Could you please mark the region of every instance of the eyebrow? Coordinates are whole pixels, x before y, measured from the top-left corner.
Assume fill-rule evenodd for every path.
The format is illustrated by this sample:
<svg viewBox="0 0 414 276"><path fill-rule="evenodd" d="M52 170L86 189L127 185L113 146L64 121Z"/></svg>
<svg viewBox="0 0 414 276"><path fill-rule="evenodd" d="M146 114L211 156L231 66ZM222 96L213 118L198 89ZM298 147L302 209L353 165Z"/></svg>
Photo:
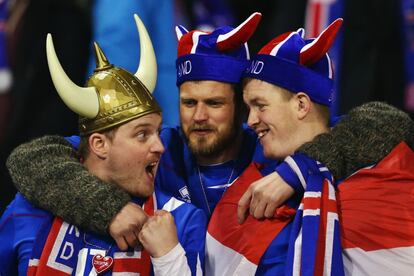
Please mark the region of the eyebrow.
<svg viewBox="0 0 414 276"><path fill-rule="evenodd" d="M205 101L223 101L227 98L226 97L220 96L210 97L202 99L197 99L194 97L185 97L181 96L180 99L181 100L188 100Z"/></svg>
<svg viewBox="0 0 414 276"><path fill-rule="evenodd" d="M136 125L133 127L134 130L142 127L151 127L155 126L157 128L159 127L154 125L151 123L140 123ZM162 121L161 120L160 126L162 125Z"/></svg>
<svg viewBox="0 0 414 276"><path fill-rule="evenodd" d="M253 104L257 104L262 101L263 101L265 100L259 97L255 97L255 98L249 100L249 103Z"/></svg>

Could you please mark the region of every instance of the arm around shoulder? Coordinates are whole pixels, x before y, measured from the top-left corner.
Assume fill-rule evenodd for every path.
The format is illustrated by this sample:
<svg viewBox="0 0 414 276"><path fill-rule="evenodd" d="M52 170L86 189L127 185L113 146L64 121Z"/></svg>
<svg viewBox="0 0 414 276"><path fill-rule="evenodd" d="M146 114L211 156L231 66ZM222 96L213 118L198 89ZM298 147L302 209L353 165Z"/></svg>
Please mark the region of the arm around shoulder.
<svg viewBox="0 0 414 276"><path fill-rule="evenodd" d="M130 196L119 188L113 185L101 181L89 173L79 161L75 150L63 137L55 136L46 136L18 146L8 158L7 166L14 183L23 195L32 203L61 217L68 222L101 234L106 234L109 224L114 216L129 202Z"/></svg>

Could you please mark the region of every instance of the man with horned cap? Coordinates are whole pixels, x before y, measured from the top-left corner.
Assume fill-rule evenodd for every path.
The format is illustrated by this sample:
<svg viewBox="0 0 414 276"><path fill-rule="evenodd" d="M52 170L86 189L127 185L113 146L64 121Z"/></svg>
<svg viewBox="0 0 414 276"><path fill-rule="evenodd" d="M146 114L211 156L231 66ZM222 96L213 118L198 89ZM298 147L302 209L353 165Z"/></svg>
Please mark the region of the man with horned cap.
<svg viewBox="0 0 414 276"><path fill-rule="evenodd" d="M246 42L251 37L261 17L260 13L254 13L244 22L236 28L226 26L209 33L198 31L189 32L179 25L176 29L179 42L177 63L177 84L180 90L180 107L181 127L162 129L160 134L166 150L161 158L156 178L156 186L178 198L185 200L204 210L208 218L226 189L237 178L253 159L261 163L265 161L255 133L250 129L243 127L244 104L238 86L243 73L248 65L249 53ZM140 232L139 215L130 216L136 210L127 204L129 196L120 190L115 192L99 179L91 175L82 174L84 168L75 162L70 154L71 148L67 148L68 152L46 152L40 157L37 153L41 148L53 146L58 138L52 139L47 137L19 147L11 156L8 164L15 181L24 195L34 202L73 223L103 234L110 233L122 248L135 243L133 232ZM71 203L80 196L85 203L94 200L90 191L99 196L106 205L98 207L90 204L81 207ZM47 176L43 173L35 174L35 181L32 175L40 163L46 166L57 162L61 165L51 167L55 172ZM83 178L81 183L77 180L81 173ZM57 200L66 204L53 204Z"/></svg>
<svg viewBox="0 0 414 276"><path fill-rule="evenodd" d="M330 61L327 52L342 22L339 18L315 39L303 40L303 29L278 36L266 45L253 59L245 75L244 99L250 108L248 123L256 132L267 157L285 160L276 167L276 171L266 176L257 164L251 164L239 178L227 191L216 207L209 223L206 245L206 272L212 275L245 273L249 275L257 274L280 275L344 275L336 202L331 169L336 179L343 179L362 167L371 166L384 158L378 166L379 173L372 171L361 178L344 181L346 188L339 188L339 196L346 199L338 203L345 209L339 210L344 219L341 227L345 234L342 240L345 250L345 272L350 274L376 270L402 275L409 270L410 249L405 250L403 258L399 252L385 255L399 264L397 269L380 265L387 257L364 252L392 243L365 242L375 237L376 227L392 231L394 246L414 244L409 230L414 213L409 211L413 201L409 195L413 185L390 186L388 181L403 182L408 178L414 180L408 160L414 161L414 153L402 141L414 146L414 124L407 114L383 103L370 103L355 109L330 131L329 126L329 106L332 99L333 76ZM403 213L386 212L387 222L370 228L352 215L356 214L365 220L374 218L375 195L379 192L376 187L372 197L362 187L352 188L360 179L364 179L366 189L379 184L386 191L398 194L399 201L389 197L386 202L393 202ZM290 184L290 195L295 194L286 203L275 211L278 197L277 184ZM264 265L259 261L273 254L273 259L278 259L279 265ZM287 255L273 247L278 239L285 240ZM401 226L404 230L390 229L389 222ZM362 252L353 248L360 245L363 239ZM267 217L271 220L257 220L253 218ZM392 175L391 180L386 178L385 173ZM366 193L362 199L357 193ZM323 161L327 166L313 160ZM294 222L292 218L298 208ZM368 210L371 217L365 215ZM363 229L369 229L367 235ZM289 250L287 244L290 235Z"/></svg>
<svg viewBox="0 0 414 276"><path fill-rule="evenodd" d="M113 239L81 229L44 210L34 207L21 194L17 194L16 198L9 206L0 221L0 256L2 264L0 271L1 275L19 274L38 275L90 275L120 273L147 275L198 275L202 273L201 262L204 256L204 245L206 218L203 212L192 205L174 198L154 189L155 175L161 155L164 151L159 135L162 120L159 105L151 94L155 87L157 72L155 56L150 39L141 20L135 14L135 20L139 31L141 48L141 59L137 72L133 75L126 71L109 63L101 48L95 42L95 49L97 65L85 88L75 85L65 73L58 60L53 43L52 36L48 33L46 45L48 64L53 82L61 98L70 109L80 115L79 124L81 139L79 150L79 160L89 173L114 187L121 189L130 195L135 205L142 206L146 221L141 230L135 234L143 246L121 251ZM63 151L71 144L57 139L52 151ZM95 197L94 205L106 204L99 197ZM82 208L87 204L79 198L75 203ZM119 189L112 188L114 193Z"/></svg>
<svg viewBox="0 0 414 276"><path fill-rule="evenodd" d="M414 214L412 210L414 182L414 123L406 113L384 103L369 103L354 109L330 131L329 125L329 107L332 101L333 73L328 51L342 22L340 18L325 29L316 39L303 40L303 29L278 36L263 47L253 59L245 75L244 100L250 108L248 123L256 132L267 157L284 159L274 172L264 177L256 165L252 164L226 193L216 208L208 226L206 270L213 266L213 271L220 271L220 267L246 267L260 274L260 266L256 269L255 265L271 239L266 240L267 233L273 233L280 223L283 228L278 237L290 226L291 233L285 271L273 272L268 275L341 275L348 274L409 275L412 270L414 239L412 232ZM278 196L276 187L280 183L288 183L295 194L286 204L275 211L275 200ZM292 213L290 207L298 208L293 222L288 218ZM257 218L269 217L274 219L262 221L254 220L253 216ZM238 204L238 220L242 225L236 223L235 210ZM252 242L243 236L255 236ZM335 189L338 184L338 200L337 204ZM304 195L299 205L297 195ZM226 213L228 206L233 206L233 210ZM262 246L249 246L255 243ZM251 215L246 218L247 210ZM238 239L233 238L236 232Z"/></svg>
<svg viewBox="0 0 414 276"><path fill-rule="evenodd" d="M332 88L332 83L328 81L322 84L323 77L314 82L301 75L306 70L294 65L290 60L298 61L300 50L306 44L301 35L303 28L297 32L287 33L273 40L256 55L247 71L243 95L245 101L250 108L248 120L248 125L255 130L263 147L264 154L270 158L281 159L306 141L311 141L317 134L328 131L329 111L310 100L309 96L301 91L306 91L329 94ZM252 163L241 176L228 190L218 204L209 223L206 245L206 272L211 275L218 275L222 273L230 275L245 271L247 275L283 275L285 272L289 238L292 227L292 220L301 198L303 191L297 191L293 197L294 189L289 186L289 197L292 196L287 205L280 207L275 213L275 209L278 205L275 199L268 203L270 210L266 210L266 205L262 207L263 200L258 201L257 196L253 196L252 202L247 202L250 197L249 192L259 184L250 184L256 180L263 181L277 174L278 168L267 176L259 180L266 173L256 164ZM340 25L341 21L337 21L321 35L324 40L318 39L326 47L325 53L319 54L324 56ZM294 106L294 94L276 84L273 79L290 84L289 90L302 93L305 99L300 98L301 102ZM305 126L301 126L296 113L304 104L310 112L305 120ZM257 113L266 113L272 125L258 124ZM258 220L250 215L245 222L245 211L249 207L251 214L262 219L260 212L264 212L270 220ZM240 225L237 220L237 208L240 200L241 204L242 217ZM326 105L329 101L329 97L323 97L323 101L317 101ZM272 184L285 183L272 177ZM279 190L273 187L272 193L280 197ZM309 78L315 78L312 74L318 75L309 69ZM305 85L311 86L316 83L314 90L310 90ZM276 151L270 145L274 146L278 150L277 155L272 154ZM319 68L328 68L326 63ZM279 58L275 61L272 54ZM325 62L329 62L327 55ZM263 263L264 258L269 261ZM310 110L309 105L314 106Z"/></svg>

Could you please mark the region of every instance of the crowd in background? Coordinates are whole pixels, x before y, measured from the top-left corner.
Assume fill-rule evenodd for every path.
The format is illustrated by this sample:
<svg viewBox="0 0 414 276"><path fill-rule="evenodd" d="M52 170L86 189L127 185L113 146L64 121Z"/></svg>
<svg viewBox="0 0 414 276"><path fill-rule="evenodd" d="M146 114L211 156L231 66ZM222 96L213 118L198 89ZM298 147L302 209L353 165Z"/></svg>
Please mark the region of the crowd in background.
<svg viewBox="0 0 414 276"><path fill-rule="evenodd" d="M414 0L389 1L385 0L337 0L257 1L253 3L246 0L125 0L116 2L108 0L68 0L64 1L42 0L0 0L0 212L4 209L14 196L15 190L4 165L9 154L16 146L31 139L47 134L70 135L77 133L77 115L67 109L54 90L47 67L45 55L45 43L46 33L52 33L59 58L67 74L80 86L84 83L93 68L92 41L106 41L101 46L111 62L131 71L135 71L139 54L135 27L130 21L133 13L139 14L147 27L153 41L158 61L159 78L155 95L164 110L164 123L172 125L178 124L178 91L175 85L176 39L174 29L176 23L191 29L208 30L221 25L236 25L255 11L263 13L263 19L249 45L251 53L255 53L268 41L277 34L297 29L306 25L306 30L311 30L308 36L312 37L312 30L318 33L337 17L344 17L344 26L331 55L334 59L337 91L333 111L336 115L345 113L350 109L365 102L375 100L385 101L414 115L414 31Z"/></svg>

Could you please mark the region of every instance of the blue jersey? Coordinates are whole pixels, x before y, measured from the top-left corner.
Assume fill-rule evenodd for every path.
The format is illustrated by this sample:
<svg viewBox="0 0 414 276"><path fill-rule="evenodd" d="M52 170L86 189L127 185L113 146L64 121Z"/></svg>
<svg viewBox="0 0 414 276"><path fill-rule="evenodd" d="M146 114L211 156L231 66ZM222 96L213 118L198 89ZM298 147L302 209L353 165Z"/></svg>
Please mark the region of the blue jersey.
<svg viewBox="0 0 414 276"><path fill-rule="evenodd" d="M241 137L241 149L236 160L233 160L226 164L219 164L205 168L201 167L197 164L195 156L191 153L187 145L186 140L180 128L163 128L160 135L166 150L163 154L160 161L156 177L156 185L160 190L165 191L180 199L190 202L197 207L204 210L207 216L210 217L214 207L220 199L228 184L238 177L247 167L253 161L266 166L272 170L276 167L277 162L273 160L267 159L263 156L263 150L254 131L248 128L244 128ZM212 186L215 192L208 191Z"/></svg>
<svg viewBox="0 0 414 276"><path fill-rule="evenodd" d="M28 267L29 260L32 255L32 251L36 251L39 240L41 230L50 228L53 217L50 213L34 207L19 193L18 193L3 215L0 221L0 258L1 262L0 271L0 275L25 275ZM203 212L193 206L166 195L160 192L156 192L156 204L158 208L170 211L174 218L177 229L177 233L179 241L186 253L187 261L191 270L193 275L195 275L197 267L203 267L206 224L206 218ZM114 254L119 250L111 239L86 232L78 231L94 244L108 249L108 255ZM84 254L74 254L72 258L63 258L61 261L65 262L65 265L76 267L80 263L85 264L82 268L85 275L89 275L90 270L93 269L91 263L87 258L92 258L90 254ZM70 235L70 229L74 228L68 225L66 235ZM77 249L75 241L73 242L73 248ZM83 257L86 261L81 261Z"/></svg>
<svg viewBox="0 0 414 276"><path fill-rule="evenodd" d="M0 276L13 275L26 275L26 272L31 255L33 246L37 233L44 222L49 220L50 214L49 212L36 208L31 204L19 193L17 193L15 198L9 205L3 214L0 220L0 261L1 259L0 272Z"/></svg>

